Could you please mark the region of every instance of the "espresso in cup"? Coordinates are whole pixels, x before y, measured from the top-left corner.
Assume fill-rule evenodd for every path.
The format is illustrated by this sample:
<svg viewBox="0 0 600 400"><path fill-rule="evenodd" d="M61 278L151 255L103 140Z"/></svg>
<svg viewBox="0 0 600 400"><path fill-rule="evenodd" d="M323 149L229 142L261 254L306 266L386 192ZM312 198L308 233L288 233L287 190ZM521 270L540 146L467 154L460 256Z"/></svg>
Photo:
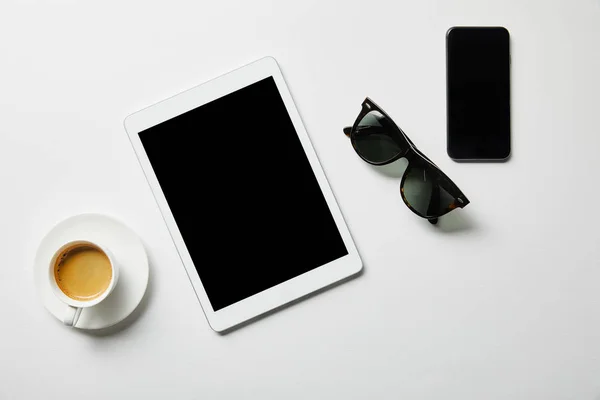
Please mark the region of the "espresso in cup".
<svg viewBox="0 0 600 400"><path fill-rule="evenodd" d="M64 250L57 258L54 268L54 278L58 287L65 295L74 300L81 301L87 301L95 299L102 295L108 288L111 282L113 270L109 258L102 249L91 244L77 244Z"/></svg>
<svg viewBox="0 0 600 400"><path fill-rule="evenodd" d="M55 252L49 264L49 283L56 297L66 305L63 321L65 325L75 326L83 310L94 306L102 302L111 293L118 281L119 270L117 262L111 252L105 246L86 240L78 240L66 243Z"/></svg>

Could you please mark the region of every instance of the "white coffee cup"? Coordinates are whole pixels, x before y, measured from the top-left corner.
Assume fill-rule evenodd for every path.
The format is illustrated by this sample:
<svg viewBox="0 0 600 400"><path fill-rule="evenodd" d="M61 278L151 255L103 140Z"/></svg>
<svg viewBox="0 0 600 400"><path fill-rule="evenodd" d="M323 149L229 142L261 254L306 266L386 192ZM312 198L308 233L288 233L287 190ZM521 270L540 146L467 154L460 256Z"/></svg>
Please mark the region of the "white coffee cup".
<svg viewBox="0 0 600 400"><path fill-rule="evenodd" d="M55 252L49 264L49 273L48 275L51 287L55 296L65 304L65 312L63 320L64 324L68 326L75 326L84 308L89 308L97 305L107 298L117 284L119 272L119 267L112 253L105 247L98 243L86 240L79 240L66 243ZM56 280L54 269L60 257L65 258L72 250L86 246L94 248L105 254L109 261L111 270L111 276L110 281L107 287L100 295L89 300L78 300L68 296L59 286Z"/></svg>

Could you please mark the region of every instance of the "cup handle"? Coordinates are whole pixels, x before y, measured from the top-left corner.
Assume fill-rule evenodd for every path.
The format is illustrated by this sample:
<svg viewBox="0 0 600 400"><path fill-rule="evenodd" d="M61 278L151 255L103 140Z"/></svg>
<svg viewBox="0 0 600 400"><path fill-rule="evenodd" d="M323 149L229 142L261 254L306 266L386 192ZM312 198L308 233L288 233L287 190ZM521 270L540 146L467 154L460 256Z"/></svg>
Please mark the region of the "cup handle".
<svg viewBox="0 0 600 400"><path fill-rule="evenodd" d="M63 320L64 325L74 327L76 324L80 316L83 309L83 308L78 307L74 307L69 305L67 307L67 311Z"/></svg>

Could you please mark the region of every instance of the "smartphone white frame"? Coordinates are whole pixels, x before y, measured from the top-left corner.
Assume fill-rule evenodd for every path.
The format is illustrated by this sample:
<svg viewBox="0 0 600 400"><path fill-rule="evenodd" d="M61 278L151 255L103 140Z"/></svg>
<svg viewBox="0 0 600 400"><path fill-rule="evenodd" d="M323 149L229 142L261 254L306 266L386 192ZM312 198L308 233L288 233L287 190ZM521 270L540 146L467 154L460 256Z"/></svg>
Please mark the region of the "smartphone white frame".
<svg viewBox="0 0 600 400"><path fill-rule="evenodd" d="M362 262L355 245L302 122L277 63L273 57L266 57L130 115L125 119L124 124L133 147L178 251L189 278L209 324L214 331L221 332L241 323L357 273L362 269ZM347 255L217 311L214 311L186 246L139 137L139 133L144 130L266 78L272 76L274 80L321 189L346 247L348 251ZM290 254L288 258L293 259L295 254ZM249 267L254 260L248 259ZM285 264L286 260L282 258L281 263Z"/></svg>

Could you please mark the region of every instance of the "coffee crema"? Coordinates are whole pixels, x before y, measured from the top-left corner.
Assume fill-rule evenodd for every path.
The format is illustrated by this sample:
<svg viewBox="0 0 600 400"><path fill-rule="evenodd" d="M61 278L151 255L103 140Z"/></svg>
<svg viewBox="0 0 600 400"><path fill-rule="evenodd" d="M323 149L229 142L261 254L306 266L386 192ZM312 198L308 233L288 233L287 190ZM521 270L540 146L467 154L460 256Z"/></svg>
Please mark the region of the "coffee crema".
<svg viewBox="0 0 600 400"><path fill-rule="evenodd" d="M102 295L108 288L112 279L112 267L108 256L100 249L94 246L87 244L80 244L65 250L58 258L54 266L54 277L58 287L65 295L72 299L79 301L90 301Z"/></svg>

